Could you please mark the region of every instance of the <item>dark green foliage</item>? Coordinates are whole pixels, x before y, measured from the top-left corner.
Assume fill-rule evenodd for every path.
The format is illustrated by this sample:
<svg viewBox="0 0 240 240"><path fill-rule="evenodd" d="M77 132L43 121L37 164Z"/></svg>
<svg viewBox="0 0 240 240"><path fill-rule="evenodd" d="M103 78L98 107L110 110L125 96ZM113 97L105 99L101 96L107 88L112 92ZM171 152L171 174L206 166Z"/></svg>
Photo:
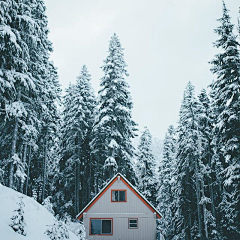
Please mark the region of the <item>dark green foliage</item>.
<svg viewBox="0 0 240 240"><path fill-rule="evenodd" d="M235 26L231 23L230 15L223 1L223 16L218 21L222 24L214 31L218 34L219 38L214 45L222 51L218 54L217 54L211 63L212 65L212 72L218 77L211 85L212 91L214 92L213 99L216 121L214 136L216 164L218 165L217 177L220 185L219 193L221 200L218 206L218 213L219 229L221 229L223 239L237 239L240 237L239 214L239 195L240 184L239 180L240 170L240 166L239 162L240 156L240 116L239 112L240 106L240 60L239 43L236 36L233 31Z"/></svg>
<svg viewBox="0 0 240 240"><path fill-rule="evenodd" d="M124 60L123 48L116 34L114 34L110 41L108 55L102 68L104 76L101 80L101 88L99 92L99 103L98 101L99 109L96 118L93 130L92 151L94 157L97 164L97 173L96 178L97 192L103 183L99 178L106 180L110 179L116 171L121 172L129 181L133 183L135 182L135 178L131 160L134 154L134 151L131 140L135 135L135 127L136 125L132 119L132 109L133 105L129 90L129 86L125 79L128 75L126 69L126 64Z"/></svg>
<svg viewBox="0 0 240 240"><path fill-rule="evenodd" d="M183 230L184 238L190 240L192 237L192 228L194 227L193 223L197 220L197 215L192 213L197 211L197 203L196 199L197 197L196 193L195 184L197 181L195 177L197 173L195 168L198 168L198 141L197 110L198 104L196 99L194 95L194 88L190 82L189 82L185 90L183 99L180 111L180 116L179 125L177 130L178 134L177 145L177 185L178 199L179 213L177 222L178 224L178 231L179 235Z"/></svg>
<svg viewBox="0 0 240 240"><path fill-rule="evenodd" d="M159 228L164 236L165 240L171 239L174 237L176 230L175 224L173 220L176 213L176 196L174 192L175 187L176 183L176 133L174 128L171 124L168 129L168 132L166 133L163 145L163 157L159 167L158 186L158 190L159 190L157 199L159 203L158 208L162 215L162 219L159 222Z"/></svg>
<svg viewBox="0 0 240 240"><path fill-rule="evenodd" d="M137 167L139 177L138 181L139 183L138 187L140 192L156 207L157 205L157 200L156 202L157 194L157 189L156 168L156 164L152 151L151 146L152 148L152 137L148 128L146 127L145 127L140 138L140 142L138 148L137 160L137 164L138 168Z"/></svg>
<svg viewBox="0 0 240 240"><path fill-rule="evenodd" d="M41 202L46 196L49 189L48 184L47 174L49 162L54 161L51 157L55 143L59 120L59 115L57 111L57 102L59 101L60 89L57 78L57 73L55 68L49 60L49 55L52 50L52 46L48 39L48 25L43 1L32 1L26 0L18 1L8 0L6 1L0 1L0 9L1 13L0 24L0 106L0 130L1 134L0 147L0 158L4 160L3 167L5 175L5 184L29 195L36 193L36 198Z"/></svg>
<svg viewBox="0 0 240 240"><path fill-rule="evenodd" d="M12 227L13 230L19 234L25 236L27 235L27 228L24 216L24 209L22 209L26 206L24 205L22 197L21 197L19 202L18 203L18 209L14 210L14 214L12 218L11 217L11 222L9 226Z"/></svg>
<svg viewBox="0 0 240 240"><path fill-rule="evenodd" d="M59 183L63 186L59 189L58 198L63 198L64 201L60 207L62 214L67 210L73 216L77 215L82 208L88 203L93 192L93 170L94 168L92 160L91 162L90 149L91 133L94 120L94 115L96 104L94 93L90 83L91 77L85 65L83 67L75 85L70 85L66 92L64 99L64 105L62 126L61 149L60 171L59 176ZM88 178L86 181L86 175Z"/></svg>
<svg viewBox="0 0 240 240"><path fill-rule="evenodd" d="M69 233L68 229L66 225L63 221L59 220L60 221L57 221L51 226L46 230L45 234L52 240L64 240L69 239Z"/></svg>

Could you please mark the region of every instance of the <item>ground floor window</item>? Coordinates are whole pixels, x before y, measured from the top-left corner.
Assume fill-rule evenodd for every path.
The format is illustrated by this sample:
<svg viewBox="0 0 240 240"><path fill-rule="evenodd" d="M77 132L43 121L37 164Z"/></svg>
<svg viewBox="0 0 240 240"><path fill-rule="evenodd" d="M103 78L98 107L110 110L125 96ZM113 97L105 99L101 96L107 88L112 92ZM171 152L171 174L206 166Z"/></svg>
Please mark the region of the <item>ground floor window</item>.
<svg viewBox="0 0 240 240"><path fill-rule="evenodd" d="M112 235L112 219L90 219L90 226L91 226L90 230L90 234L93 235L98 235L96 234L105 235Z"/></svg>
<svg viewBox="0 0 240 240"><path fill-rule="evenodd" d="M136 218L129 218L128 221L128 228L131 229L137 229L138 227L138 219Z"/></svg>

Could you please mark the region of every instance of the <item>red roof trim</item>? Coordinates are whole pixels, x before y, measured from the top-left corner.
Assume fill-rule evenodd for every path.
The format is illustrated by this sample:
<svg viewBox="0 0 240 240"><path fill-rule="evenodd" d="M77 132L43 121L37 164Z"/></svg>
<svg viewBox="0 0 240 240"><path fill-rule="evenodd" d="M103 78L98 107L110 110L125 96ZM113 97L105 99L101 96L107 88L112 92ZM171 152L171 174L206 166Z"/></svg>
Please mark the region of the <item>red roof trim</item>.
<svg viewBox="0 0 240 240"><path fill-rule="evenodd" d="M83 217L83 213L88 211L96 202L113 184L118 178L119 176L122 181L123 181L125 185L129 187L136 196L150 209L153 213L156 212L156 216L160 219L161 217L159 213L141 196L132 186L128 184L122 176L123 175L117 174L113 180L112 178L112 182L111 180L102 191L102 193L101 191L92 202L90 202L89 206L88 206L82 211L81 215L77 216L77 220L78 218L79 220Z"/></svg>
<svg viewBox="0 0 240 240"><path fill-rule="evenodd" d="M84 211L81 215L77 217L77 219L81 219L83 215L83 213L88 211L95 203L111 186L117 179L117 176L114 180L113 178L113 181L109 182L109 183L105 188L96 198L95 200L94 198L94 200Z"/></svg>
<svg viewBox="0 0 240 240"><path fill-rule="evenodd" d="M135 195L148 207L153 213L157 211L156 210L152 208L144 198L135 191L135 189L133 189L122 177L121 179L125 184L126 185L130 188ZM161 218L161 216L157 213L156 213L158 218Z"/></svg>

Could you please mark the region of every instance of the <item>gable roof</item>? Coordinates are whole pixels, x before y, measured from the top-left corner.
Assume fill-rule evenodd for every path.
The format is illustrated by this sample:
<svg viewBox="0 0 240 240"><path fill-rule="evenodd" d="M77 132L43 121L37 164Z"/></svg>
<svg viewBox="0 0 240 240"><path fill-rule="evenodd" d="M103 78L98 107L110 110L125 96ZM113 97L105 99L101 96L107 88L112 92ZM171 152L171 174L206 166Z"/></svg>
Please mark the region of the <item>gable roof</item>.
<svg viewBox="0 0 240 240"><path fill-rule="evenodd" d="M88 211L98 200L113 184L118 178L119 177L125 185L129 187L130 189L153 213L156 212L156 216L159 218L161 218L161 216L159 212L144 196L128 181L121 173L117 173L95 197L90 201L76 217L77 219L81 219L83 217L83 213Z"/></svg>

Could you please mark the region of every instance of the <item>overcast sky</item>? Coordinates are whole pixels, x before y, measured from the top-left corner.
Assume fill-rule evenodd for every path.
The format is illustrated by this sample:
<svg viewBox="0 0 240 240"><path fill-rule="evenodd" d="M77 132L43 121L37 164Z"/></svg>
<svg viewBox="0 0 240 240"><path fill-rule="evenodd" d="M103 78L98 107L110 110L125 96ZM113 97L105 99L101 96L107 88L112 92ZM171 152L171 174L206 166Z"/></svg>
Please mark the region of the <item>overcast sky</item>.
<svg viewBox="0 0 240 240"><path fill-rule="evenodd" d="M58 69L59 80L64 90L70 82L74 83L83 64L87 65L92 77L92 85L97 94L103 73L100 68L107 55L109 41L114 32L118 35L125 51L125 58L130 76L127 78L134 104L133 113L133 118L139 125L140 131L145 125L149 128L153 136L163 139L169 125L176 125L184 89L189 80L196 86L196 94L209 85L213 79L208 62L212 59L217 50L213 48L212 43L218 37L212 30L220 24L215 20L222 16L222 0L217 0L46 0L47 11L50 33L49 37L53 43L54 51L51 57ZM232 22L236 24L240 4L240 0L225 0L226 4L232 17Z"/></svg>

